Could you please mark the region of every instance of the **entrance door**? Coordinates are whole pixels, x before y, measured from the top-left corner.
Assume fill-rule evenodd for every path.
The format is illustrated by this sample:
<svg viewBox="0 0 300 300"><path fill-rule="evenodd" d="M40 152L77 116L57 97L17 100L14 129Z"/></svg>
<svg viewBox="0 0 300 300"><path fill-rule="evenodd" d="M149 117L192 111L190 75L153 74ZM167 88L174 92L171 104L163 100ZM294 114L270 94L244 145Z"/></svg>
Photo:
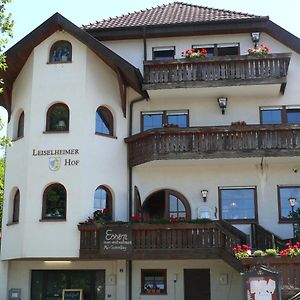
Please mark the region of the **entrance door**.
<svg viewBox="0 0 300 300"><path fill-rule="evenodd" d="M185 269L184 272L184 300L210 300L210 270L208 269Z"/></svg>

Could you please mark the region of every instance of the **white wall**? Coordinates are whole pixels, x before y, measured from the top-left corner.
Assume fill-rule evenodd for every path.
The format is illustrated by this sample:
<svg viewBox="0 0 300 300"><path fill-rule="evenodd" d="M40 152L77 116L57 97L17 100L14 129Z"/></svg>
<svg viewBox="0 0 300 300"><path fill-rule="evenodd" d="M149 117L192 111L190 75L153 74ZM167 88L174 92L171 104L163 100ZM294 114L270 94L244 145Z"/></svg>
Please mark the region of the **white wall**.
<svg viewBox="0 0 300 300"><path fill-rule="evenodd" d="M47 261L21 261L15 262L13 261L9 262L8 290L12 288L20 288L21 290L22 300L30 300L31 272L33 270L105 270L105 284L106 282L105 291L106 299L117 300L125 300L127 295L125 284L126 278L126 265L125 261L107 261L55 261L51 262ZM109 276L114 276L116 280L113 284L109 283ZM124 270L121 273L120 270ZM5 297L0 299L6 299Z"/></svg>
<svg viewBox="0 0 300 300"><path fill-rule="evenodd" d="M174 261L162 260L157 260L153 261L133 261L133 296L132 300L141 300L153 298L153 297L158 300L162 299L169 300L177 300L184 299L184 269L210 269L211 291L211 300L224 299L242 299L242 278L239 273L220 260L178 260ZM167 295L158 295L152 296L144 295L140 295L141 287L141 269L167 269ZM228 278L228 284L221 284L219 279L222 274L226 274ZM177 274L177 282L174 284L174 274Z"/></svg>
<svg viewBox="0 0 300 300"><path fill-rule="evenodd" d="M137 186L141 195L142 203L152 193L161 189L171 189L179 192L187 198L191 207L192 214L192 218L197 219L197 208L205 209L208 208L212 211L212 218L214 218L215 207L217 209L217 218L219 218L219 204L218 187L242 187L257 186L258 216L259 224L283 238L292 238L292 224L279 224L277 190L277 185L299 185L300 174L292 172L293 167L298 166L299 162L295 159L284 158L264 159L263 167L261 167L261 158L254 158L252 159L231 159L201 160L161 161L145 164L134 168L133 177L133 185ZM203 203L200 190L207 189L208 193L207 203ZM242 229L248 234L250 234L250 227L245 225Z"/></svg>
<svg viewBox="0 0 300 300"><path fill-rule="evenodd" d="M127 175L126 146L123 140L127 135L127 121L122 115L119 90L116 74L91 51L87 47L65 32L57 32L37 46L14 84L12 118L9 124L8 132L11 137L14 124L18 121L17 112L22 108L25 113L25 129L24 138L18 140L12 148L8 149L7 156L7 173L6 178L2 258L33 257L77 257L79 253L79 232L77 228L78 222L83 221L92 213L94 192L99 185L106 185L111 189L113 197L113 215L115 220L123 220L127 218ZM66 221L41 221L42 211L42 198L44 189L50 184L56 182L63 184L67 191L67 212ZM62 102L68 105L70 110L70 128L68 133L45 133L46 121L46 114L49 107L56 102ZM110 109L114 117L115 138L95 135L95 118L96 110L101 105L105 105ZM47 64L48 54L52 44L56 41L65 39L72 43L72 63L58 64ZM57 171L50 171L49 166L49 156L33 156L33 150L79 149L79 154L73 155L61 155L61 168ZM13 197L10 192L16 187L20 188L20 223L9 226L5 225L10 221L8 199ZM68 166L64 165L65 159L79 160L78 165Z"/></svg>

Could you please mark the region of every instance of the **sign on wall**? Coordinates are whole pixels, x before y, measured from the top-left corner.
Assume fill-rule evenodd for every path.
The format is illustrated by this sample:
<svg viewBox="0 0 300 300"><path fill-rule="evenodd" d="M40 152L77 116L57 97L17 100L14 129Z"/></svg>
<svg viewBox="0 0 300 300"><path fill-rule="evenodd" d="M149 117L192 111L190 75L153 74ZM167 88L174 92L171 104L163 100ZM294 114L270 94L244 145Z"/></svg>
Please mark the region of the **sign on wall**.
<svg viewBox="0 0 300 300"><path fill-rule="evenodd" d="M110 226L112 227L104 227L100 229L100 250L101 254L110 256L119 255L123 256L130 255L132 251L132 230L128 227L124 226L120 227Z"/></svg>
<svg viewBox="0 0 300 300"><path fill-rule="evenodd" d="M61 167L70 167L79 165L80 160L67 157L65 156L78 155L79 155L79 149L57 149L53 150L49 149L45 149L41 150L33 149L32 154L35 157L49 157L49 169L52 171L57 171L61 169Z"/></svg>
<svg viewBox="0 0 300 300"><path fill-rule="evenodd" d="M80 300L84 299L82 297L83 290L81 289L63 289L63 295L62 300Z"/></svg>
<svg viewBox="0 0 300 300"><path fill-rule="evenodd" d="M278 272L274 272L265 268L261 267L261 268L253 270L244 274L244 287L245 295L244 300L281 300L280 285L280 276Z"/></svg>

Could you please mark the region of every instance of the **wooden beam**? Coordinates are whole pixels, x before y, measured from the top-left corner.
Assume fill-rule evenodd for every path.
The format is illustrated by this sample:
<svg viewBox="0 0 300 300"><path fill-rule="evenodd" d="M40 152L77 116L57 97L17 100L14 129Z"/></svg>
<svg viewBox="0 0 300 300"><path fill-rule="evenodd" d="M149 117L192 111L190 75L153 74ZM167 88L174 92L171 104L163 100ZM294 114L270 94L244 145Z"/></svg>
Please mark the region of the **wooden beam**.
<svg viewBox="0 0 300 300"><path fill-rule="evenodd" d="M126 119L126 93L127 87L124 79L120 70L121 69L116 69L116 72L118 79L119 88L121 101L121 106L123 113L123 114Z"/></svg>

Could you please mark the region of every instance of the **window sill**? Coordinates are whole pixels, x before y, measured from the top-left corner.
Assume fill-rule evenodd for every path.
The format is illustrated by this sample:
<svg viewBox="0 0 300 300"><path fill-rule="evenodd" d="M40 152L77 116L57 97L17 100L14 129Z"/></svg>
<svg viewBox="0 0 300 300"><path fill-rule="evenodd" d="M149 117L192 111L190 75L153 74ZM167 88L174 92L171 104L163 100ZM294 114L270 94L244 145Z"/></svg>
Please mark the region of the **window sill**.
<svg viewBox="0 0 300 300"><path fill-rule="evenodd" d="M281 224L293 224L297 223L297 220L287 219L279 219L278 223Z"/></svg>
<svg viewBox="0 0 300 300"><path fill-rule="evenodd" d="M47 64L51 65L64 64L69 64L73 62L74 61L59 61L49 62L48 60Z"/></svg>
<svg viewBox="0 0 300 300"><path fill-rule="evenodd" d="M100 133L95 132L95 135L109 138L116 139L118 138L115 136L106 134Z"/></svg>
<svg viewBox="0 0 300 300"><path fill-rule="evenodd" d="M19 221L15 221L17 222L10 222L5 225L8 226L19 224Z"/></svg>
<svg viewBox="0 0 300 300"><path fill-rule="evenodd" d="M24 136L19 136L21 137L18 137L14 139L11 140L11 142L15 142L24 138Z"/></svg>
<svg viewBox="0 0 300 300"><path fill-rule="evenodd" d="M161 295L165 296L168 295L167 292L153 293L141 292L140 295L145 296L157 296Z"/></svg>
<svg viewBox="0 0 300 300"><path fill-rule="evenodd" d="M69 133L69 130L59 130L55 131L44 131L43 134L58 134Z"/></svg>
<svg viewBox="0 0 300 300"><path fill-rule="evenodd" d="M66 218L42 218L44 219L40 219L39 222L66 222Z"/></svg>
<svg viewBox="0 0 300 300"><path fill-rule="evenodd" d="M242 219L221 219L232 224L256 224L258 223L256 219L246 219L248 220Z"/></svg>

